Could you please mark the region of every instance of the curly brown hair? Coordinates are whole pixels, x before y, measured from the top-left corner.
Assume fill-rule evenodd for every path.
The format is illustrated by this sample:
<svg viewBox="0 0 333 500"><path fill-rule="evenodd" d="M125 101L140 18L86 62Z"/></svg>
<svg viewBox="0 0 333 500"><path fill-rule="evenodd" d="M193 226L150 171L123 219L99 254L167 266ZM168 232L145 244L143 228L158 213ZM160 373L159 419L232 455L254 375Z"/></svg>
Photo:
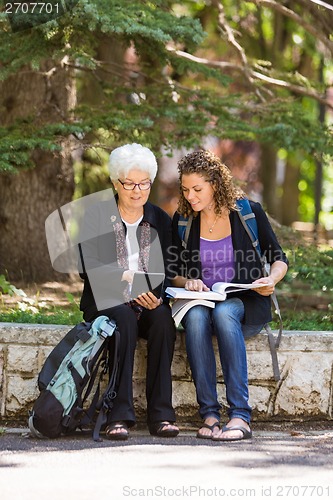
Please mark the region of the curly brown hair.
<svg viewBox="0 0 333 500"><path fill-rule="evenodd" d="M188 154L181 159L178 163L178 170L181 183L183 175L196 174L203 176L212 185L214 192L215 211L216 215L221 215L223 209L227 209L229 212L237 209L236 204L236 200L244 197L244 192L234 184L232 175L228 167L222 163L219 157L207 150L200 150ZM196 215L190 204L185 198L180 184L180 198L178 204L178 212L186 217L192 214Z"/></svg>

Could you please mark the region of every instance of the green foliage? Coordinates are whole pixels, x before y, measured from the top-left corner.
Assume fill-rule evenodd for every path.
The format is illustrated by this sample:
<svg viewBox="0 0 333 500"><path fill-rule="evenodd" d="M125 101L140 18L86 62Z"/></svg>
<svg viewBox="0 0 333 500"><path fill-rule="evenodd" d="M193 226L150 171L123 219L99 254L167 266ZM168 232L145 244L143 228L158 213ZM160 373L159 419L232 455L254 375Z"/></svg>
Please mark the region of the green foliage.
<svg viewBox="0 0 333 500"><path fill-rule="evenodd" d="M190 109L188 105L190 96L183 93L179 102L172 101L170 88L164 90L157 86L150 85L149 90L145 87L141 89L143 95L147 95L147 99L137 104L122 105L121 101L116 102L110 99L110 103L104 104L102 112L99 105L80 106L76 109L77 123L56 123L40 127L31 127L22 134L20 122L7 129L0 129L0 170L14 172L19 169L31 167L30 151L37 149L56 152L61 150L61 141L70 134L83 138L82 142L84 147L86 133L100 130L104 133L98 142L100 147L110 150L115 142L139 142L152 146L157 152L162 144L168 147L195 147L201 143L204 130L209 130L212 117L215 116L214 135L221 138L229 137L230 139L266 142L274 142L276 146L289 150L301 148L305 151L314 155L324 150L333 155L333 137L325 126L318 126L314 128L308 118L302 114L297 103L288 101L277 110L268 105L261 105L256 115L247 116L249 102L243 102L238 95L223 96L213 95L206 91L201 91L192 102ZM310 131L306 134L299 135L306 127ZM106 140L107 135L111 140Z"/></svg>
<svg viewBox="0 0 333 500"><path fill-rule="evenodd" d="M39 130L35 127L23 125L22 121L17 121L15 124L7 128L3 127L0 128L0 170L9 173L15 173L20 169L26 169L34 166L31 157L31 152L37 149L49 151L60 151L61 147L57 140L58 132L52 133L47 133L49 129ZM67 130L63 126L63 130L70 134L71 126Z"/></svg>
<svg viewBox="0 0 333 500"><path fill-rule="evenodd" d="M0 71L0 75L4 78L26 64L32 63L36 68L43 59L48 58L61 59L67 54L74 60L78 58L88 63L89 57L93 55L99 34L106 34L118 37L128 44L134 39L138 51L149 55L156 59L163 58L159 61L162 65L166 60L165 44L174 40L179 43L183 43L191 49L202 41L204 34L199 22L189 17L177 17L164 7L168 2L153 3L148 1L110 0L80 0L76 7L71 11L59 18L42 25L28 32L11 33L8 20L3 14L0 18L0 26L2 32L0 36L0 59L4 64Z"/></svg>
<svg viewBox="0 0 333 500"><path fill-rule="evenodd" d="M330 128L318 124L312 109L307 110L286 90L279 91L275 97L263 100L258 97L259 84L246 88L245 92L239 93L234 81L221 70L196 61L183 58L168 49L168 45L193 53L202 46L214 53L225 53L228 45L217 29L217 11L208 9L206 2L184 2L184 5L161 0L157 2L121 0L80 0L72 10L60 17L33 29L12 33L9 22L4 13L0 13L0 80L4 80L24 68L39 69L43 61L50 60L73 65L95 75L103 67L97 57L97 50L101 41L108 37L111 48L113 42L124 47L134 46L139 57L145 84L132 81L110 66L107 82L98 77L101 101L93 104L82 102L75 110L75 121L38 125L32 116L0 129L0 170L11 173L32 166L30 152L36 149L58 152L61 147L61 141L71 135L83 138L82 147L88 147L85 142L87 134L102 130L110 136L103 134L98 146L107 150L116 143L136 140L160 150L161 145L176 147L194 147L201 143L202 137L213 131L217 137L239 140L253 140L272 143L287 150L299 149L311 154L318 151L333 154L332 132ZM256 54L260 32L259 17L255 17L256 7L249 2L238 3L224 2L228 20L234 29L241 29L245 46L259 60L253 59L253 68L277 78L287 77L288 81L310 88L314 84L282 64L273 69L264 54ZM273 35L274 19L267 10L262 10L262 34L268 47ZM209 37L205 32L200 20L209 17ZM291 24L290 33L300 29L295 24ZM77 80L85 78L83 72L78 72Z"/></svg>
<svg viewBox="0 0 333 500"><path fill-rule="evenodd" d="M173 55L169 55L169 60L174 70L174 72L180 76L189 74L188 73L197 75L201 79L197 83L205 83L206 86L209 83L214 86L216 92L216 84L219 84L223 87L228 87L233 80L227 75L213 67L205 66L203 64L196 61L192 61L187 59L183 59Z"/></svg>
<svg viewBox="0 0 333 500"><path fill-rule="evenodd" d="M333 318L333 249L325 247L318 247L305 241L299 232L287 227L274 225L274 229L282 246L286 252L289 260L289 269L283 281L278 284L277 290L285 330L332 330ZM278 328L278 322L276 316L272 324L272 328Z"/></svg>
<svg viewBox="0 0 333 500"><path fill-rule="evenodd" d="M43 301L40 301L37 293L37 299L31 299L24 294L24 297L13 307L0 308L0 322L36 323L41 324L77 324L83 320L82 313L79 308L79 305L73 295L69 293L65 293L68 302L68 306L50 306Z"/></svg>
<svg viewBox="0 0 333 500"><path fill-rule="evenodd" d="M22 291L24 290L19 289L14 285L7 281L4 275L0 274L0 297L1 295L2 294L7 294L11 296L16 295L18 295L24 297L25 295L26 294Z"/></svg>
<svg viewBox="0 0 333 500"><path fill-rule="evenodd" d="M83 160L74 164L75 182L75 191L74 195L75 199L94 193L106 188L111 187L111 183L107 167L107 159L105 151L101 150L101 151L97 148L92 148L85 152Z"/></svg>
<svg viewBox="0 0 333 500"><path fill-rule="evenodd" d="M290 262L289 272L285 280L288 283L293 284L293 282L302 282L303 286L325 293L329 294L333 297L333 250L322 250L318 249L314 246L299 246L287 251Z"/></svg>
<svg viewBox="0 0 333 500"><path fill-rule="evenodd" d="M289 267L288 272L282 282L278 284L277 291L285 330L308 330L313 331L332 330L333 318L333 250L329 248L318 247L305 241L299 233L287 227L281 226L274 229L289 259ZM272 328L278 328L278 320L275 316L272 323Z"/></svg>
<svg viewBox="0 0 333 500"><path fill-rule="evenodd" d="M333 249L323 246L317 246L308 242L303 238L301 233L288 227L279 225L271 220L274 230L282 247L286 253L289 260L289 265L288 272L283 281L289 291L300 286L305 290L311 290L332 296L333 302Z"/></svg>
<svg viewBox="0 0 333 500"><path fill-rule="evenodd" d="M29 311L22 311L18 309L11 309L5 312L0 312L0 322L13 322L22 323L45 324L50 324L73 325L80 323L83 320L81 311L69 311L65 309L54 308L54 311L44 311L42 310L36 313Z"/></svg>
<svg viewBox="0 0 333 500"><path fill-rule="evenodd" d="M333 317L333 312L329 311L324 313L320 311L309 311L304 310L296 311L286 309L282 311L283 321L284 330L288 331L292 330L309 331L332 331ZM274 329L279 329L279 324L275 318L270 325Z"/></svg>

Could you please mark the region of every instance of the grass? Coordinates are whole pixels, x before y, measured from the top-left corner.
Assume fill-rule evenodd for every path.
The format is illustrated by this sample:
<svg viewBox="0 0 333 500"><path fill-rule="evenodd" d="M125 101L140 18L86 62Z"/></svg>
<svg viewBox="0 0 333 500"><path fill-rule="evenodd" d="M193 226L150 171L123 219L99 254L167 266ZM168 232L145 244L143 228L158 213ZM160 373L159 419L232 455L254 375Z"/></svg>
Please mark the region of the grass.
<svg viewBox="0 0 333 500"><path fill-rule="evenodd" d="M0 313L0 322L34 323L41 324L50 324L73 325L78 323L82 321L82 311L70 311L63 309L56 310L56 307L53 312L47 311L43 312L42 310L37 313L33 313L28 311L23 311L15 309L5 312Z"/></svg>
<svg viewBox="0 0 333 500"><path fill-rule="evenodd" d="M288 330L319 331L333 331L333 313L325 311L282 311L283 329L287 331ZM274 319L271 324L272 329L279 329L279 322Z"/></svg>
<svg viewBox="0 0 333 500"><path fill-rule="evenodd" d="M77 300L71 293L65 293L61 295L62 302L66 305L57 305L54 300L52 307L47 303L38 297L34 299L20 295L20 300L10 307L6 306L4 299L0 305L0 322L32 323L41 324L49 324L72 325L79 323L83 320L82 313L79 308Z"/></svg>

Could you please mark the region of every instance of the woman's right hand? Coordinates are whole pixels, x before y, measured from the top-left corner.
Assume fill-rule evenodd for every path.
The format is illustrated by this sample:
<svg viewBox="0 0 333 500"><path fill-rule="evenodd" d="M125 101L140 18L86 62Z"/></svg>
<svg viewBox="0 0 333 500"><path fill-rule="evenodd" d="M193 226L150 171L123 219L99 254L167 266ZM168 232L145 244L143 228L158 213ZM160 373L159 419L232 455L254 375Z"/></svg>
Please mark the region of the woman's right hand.
<svg viewBox="0 0 333 500"><path fill-rule="evenodd" d="M210 289L204 284L202 280L198 279L194 279L192 280L187 280L184 287L186 290L193 291L199 291L197 292L205 291L209 291Z"/></svg>

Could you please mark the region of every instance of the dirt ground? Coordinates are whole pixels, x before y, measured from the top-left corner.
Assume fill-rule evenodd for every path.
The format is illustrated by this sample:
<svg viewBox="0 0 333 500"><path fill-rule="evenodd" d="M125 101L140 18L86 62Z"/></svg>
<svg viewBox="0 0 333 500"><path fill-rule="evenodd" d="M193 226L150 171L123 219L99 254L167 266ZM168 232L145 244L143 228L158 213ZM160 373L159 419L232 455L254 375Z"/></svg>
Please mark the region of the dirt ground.
<svg viewBox="0 0 333 500"><path fill-rule="evenodd" d="M83 288L83 281L78 277L73 277L67 282L61 282L51 281L43 283L32 283L28 284L20 282L14 283L15 287L21 290L26 294L26 298L33 303L38 304L44 303L48 306L57 306L61 307L69 305L69 297L65 294L71 294L74 298L78 302ZM15 294L13 295L2 295L0 306L0 310L9 307L13 307L20 301L26 302L24 297Z"/></svg>

